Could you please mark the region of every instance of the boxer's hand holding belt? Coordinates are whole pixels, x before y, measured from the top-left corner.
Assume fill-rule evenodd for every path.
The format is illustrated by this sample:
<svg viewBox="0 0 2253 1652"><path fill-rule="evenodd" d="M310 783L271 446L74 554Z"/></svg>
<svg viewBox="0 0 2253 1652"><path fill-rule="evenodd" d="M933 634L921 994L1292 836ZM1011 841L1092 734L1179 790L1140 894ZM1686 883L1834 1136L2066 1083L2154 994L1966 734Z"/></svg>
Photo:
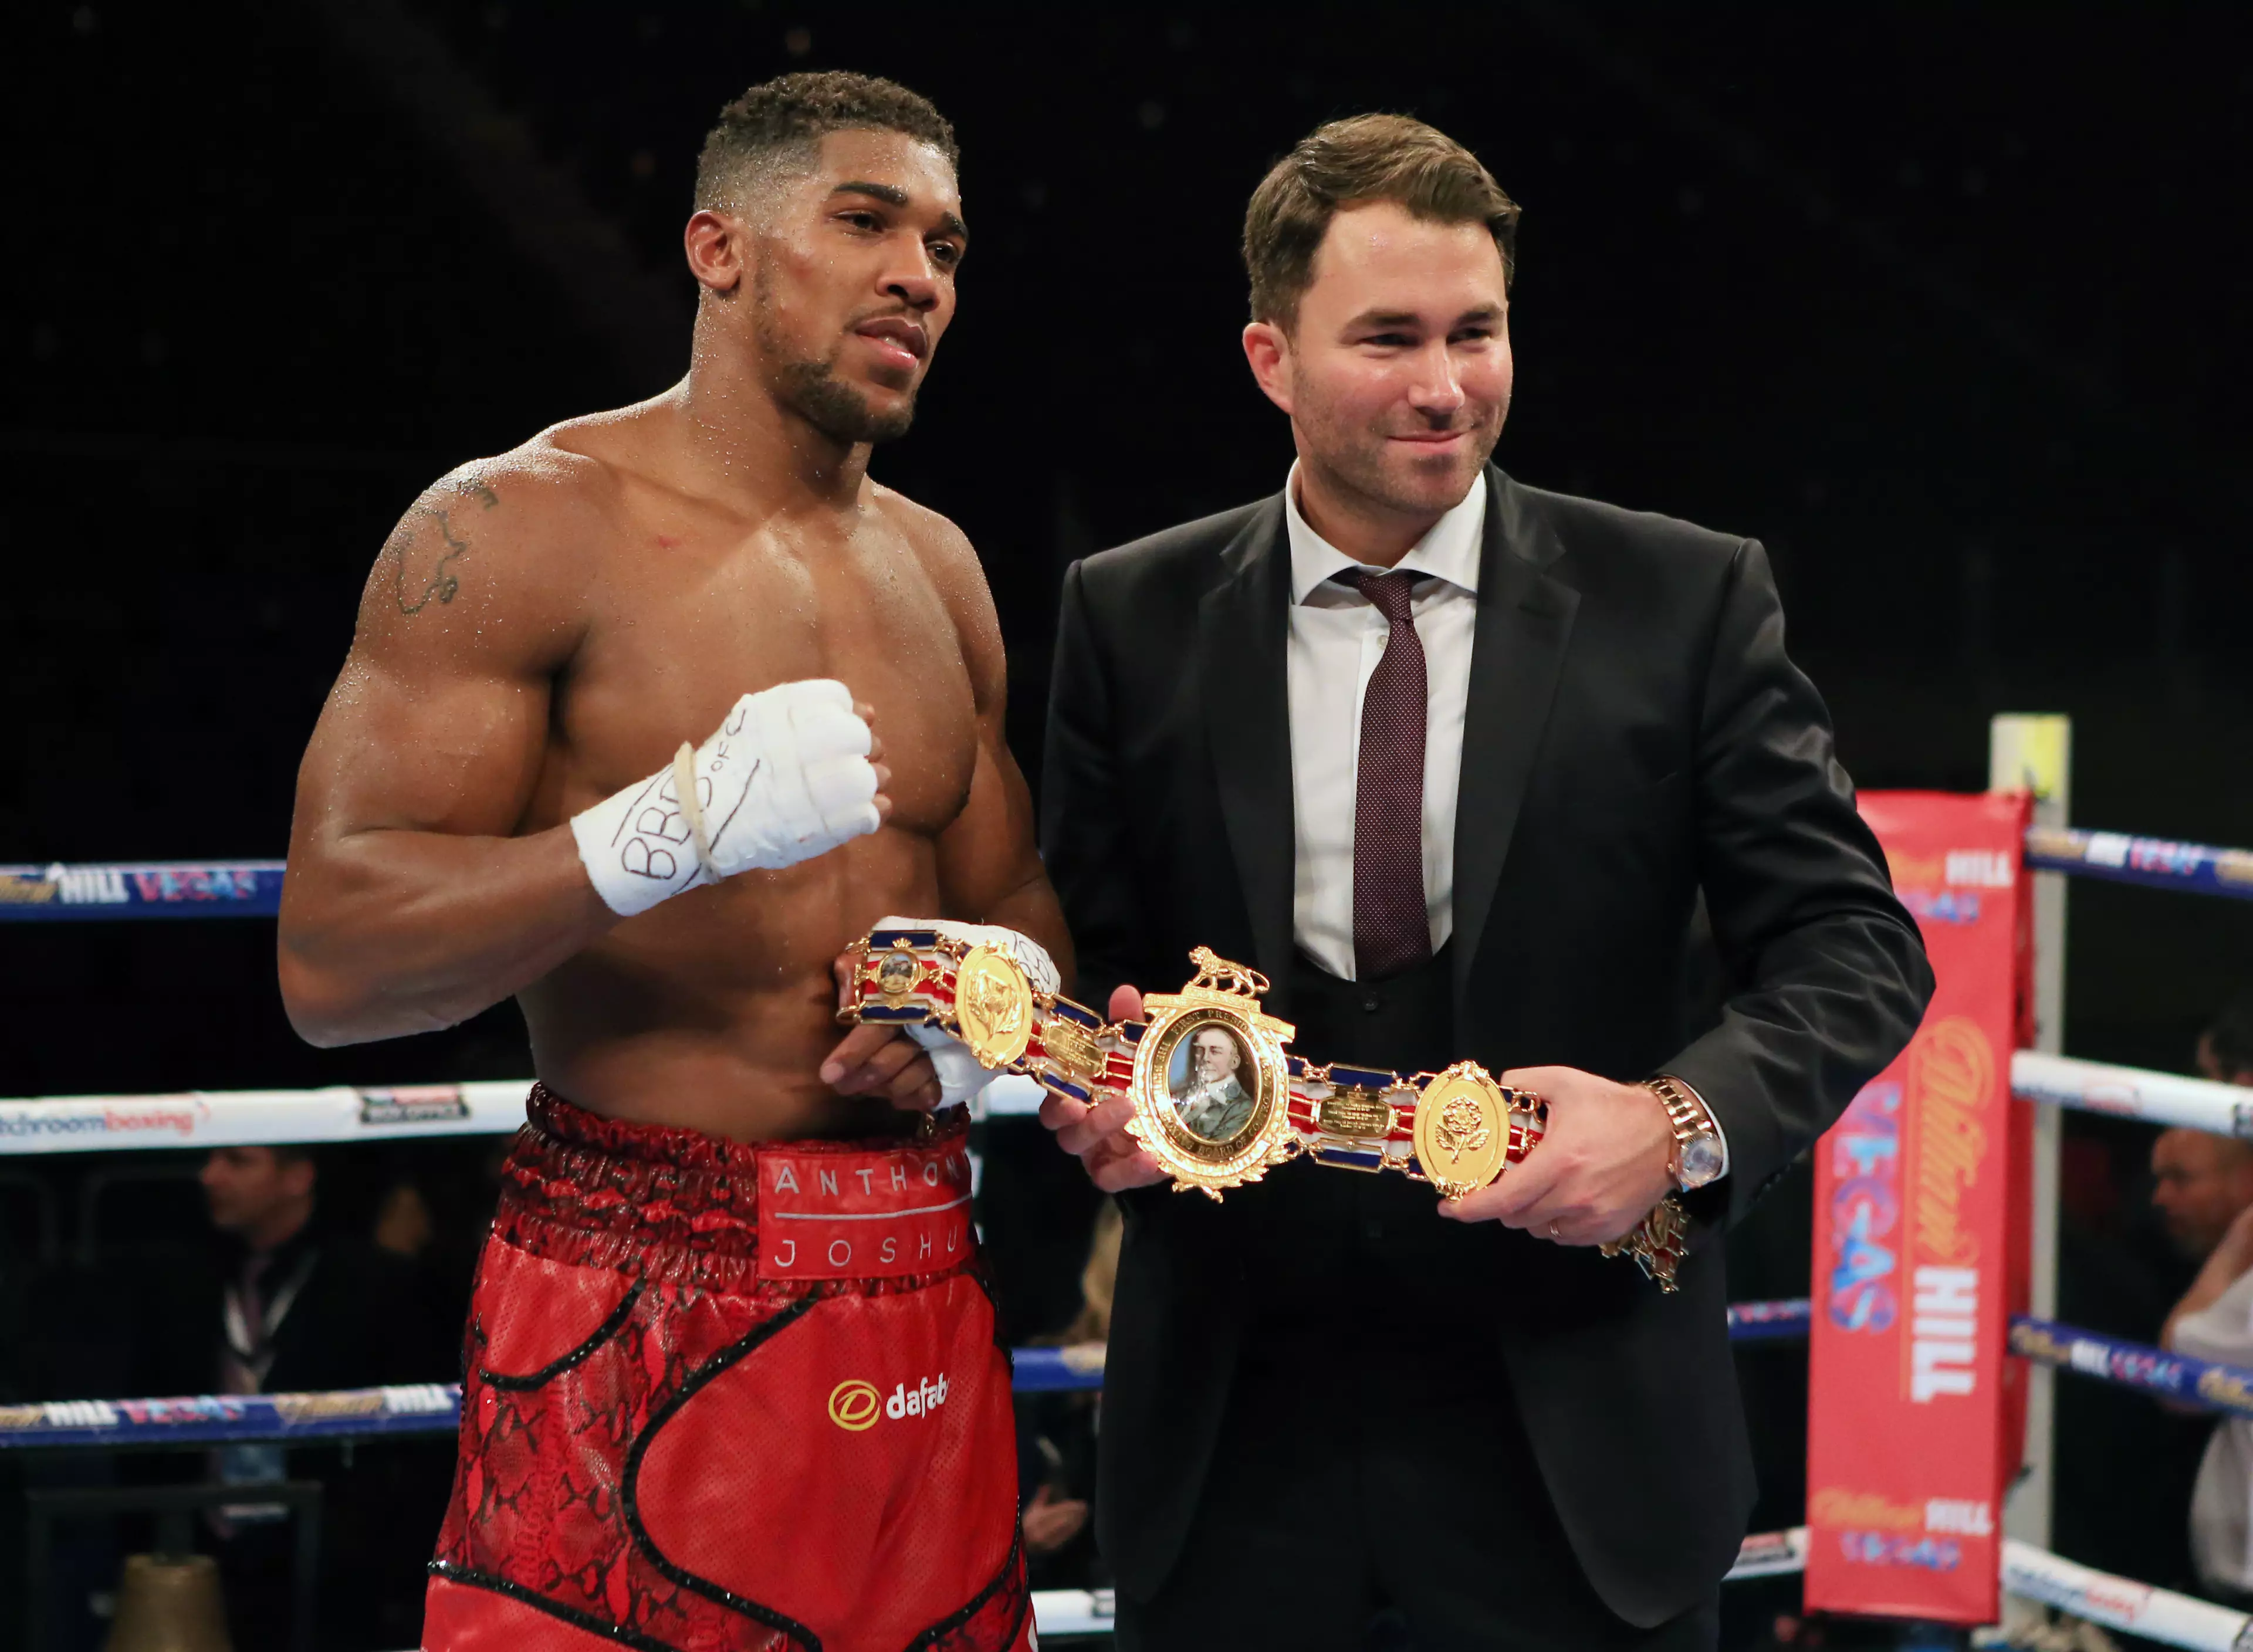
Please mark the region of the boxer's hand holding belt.
<svg viewBox="0 0 2253 1652"><path fill-rule="evenodd" d="M1408 1075L1339 1065L1316 1067L1285 1052L1294 1028L1261 1010L1266 979L1200 946L1191 954L1199 973L1179 994L1147 996L1147 1021L1107 1026L1090 1010L1053 993L1033 991L1021 969L990 948L944 938L932 925L887 924L869 936L846 1019L896 1021L952 1031L987 1071L1031 1075L1052 1092L1087 1104L1101 1091L1126 1090L1134 1112L1126 1129L1174 1179L1177 1191L1195 1187L1214 1197L1301 1154L1330 1167L1404 1173L1458 1199L1491 1183L1542 1140L1546 1112L1540 1097L1502 1087L1475 1063L1460 1063L1441 1073ZM1669 1292L1685 1239L1680 1208L1670 1197L1605 1254L1629 1254Z"/></svg>
<svg viewBox="0 0 2253 1652"><path fill-rule="evenodd" d="M1101 1016L1061 995L1055 965L1037 942L1007 928L939 920L888 917L847 953L851 972L841 1021L894 1024L930 1051L945 1091L942 1105L962 1100L1002 1072L1033 1077L1055 1092L1085 1103L1106 1082L1123 1089L1132 1055L1121 1029L1106 1027Z"/></svg>

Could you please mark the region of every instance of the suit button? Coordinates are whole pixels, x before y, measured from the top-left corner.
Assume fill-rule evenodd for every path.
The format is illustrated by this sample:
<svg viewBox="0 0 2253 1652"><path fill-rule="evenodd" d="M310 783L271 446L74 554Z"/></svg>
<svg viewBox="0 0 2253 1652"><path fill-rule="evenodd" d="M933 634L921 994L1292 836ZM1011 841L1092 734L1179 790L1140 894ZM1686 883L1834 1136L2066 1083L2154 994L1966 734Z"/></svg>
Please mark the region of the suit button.
<svg viewBox="0 0 2253 1652"><path fill-rule="evenodd" d="M1364 1238L1372 1243L1381 1242L1384 1237L1385 1230L1382 1221L1375 1218L1364 1219L1362 1225Z"/></svg>
<svg viewBox="0 0 2253 1652"><path fill-rule="evenodd" d="M1373 1014L1377 1013L1382 1008L1382 1001L1377 995L1371 994L1364 997L1362 1006L1365 1013Z"/></svg>

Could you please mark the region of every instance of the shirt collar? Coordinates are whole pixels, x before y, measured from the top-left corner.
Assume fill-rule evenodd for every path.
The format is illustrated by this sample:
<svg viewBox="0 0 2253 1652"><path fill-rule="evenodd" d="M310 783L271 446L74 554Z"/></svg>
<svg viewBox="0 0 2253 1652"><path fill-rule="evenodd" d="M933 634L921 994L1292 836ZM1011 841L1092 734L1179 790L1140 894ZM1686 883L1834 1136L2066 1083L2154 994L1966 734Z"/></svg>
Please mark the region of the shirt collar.
<svg viewBox="0 0 2253 1652"><path fill-rule="evenodd" d="M1474 595L1477 590L1488 490L1482 472L1461 500L1443 515L1397 565L1395 571L1419 573L1442 579ZM1290 550L1293 603L1304 603L1309 594L1336 574L1362 566L1322 538L1305 520L1295 498L1300 466L1294 462L1283 491Z"/></svg>

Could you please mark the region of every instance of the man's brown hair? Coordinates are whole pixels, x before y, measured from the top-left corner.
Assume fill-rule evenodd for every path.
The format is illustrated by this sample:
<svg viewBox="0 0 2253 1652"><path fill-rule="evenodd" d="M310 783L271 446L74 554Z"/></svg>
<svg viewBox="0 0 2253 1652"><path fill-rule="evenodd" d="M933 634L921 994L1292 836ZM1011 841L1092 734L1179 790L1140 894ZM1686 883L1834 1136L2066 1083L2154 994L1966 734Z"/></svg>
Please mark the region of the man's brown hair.
<svg viewBox="0 0 2253 1652"><path fill-rule="evenodd" d="M1444 223L1482 222L1493 237L1503 261L1506 291L1514 275L1514 247L1519 209L1472 152L1424 122L1399 115L1371 114L1329 122L1305 137L1266 174L1250 199L1242 240L1254 319L1289 326L1312 280L1315 257L1337 211L1349 206L1389 200L1419 219Z"/></svg>
<svg viewBox="0 0 2253 1652"><path fill-rule="evenodd" d="M894 130L938 149L952 165L959 166L954 129L927 99L892 80L846 71L792 73L753 87L723 108L700 154L694 200L699 210L739 206L749 186L780 163L810 164L821 136L834 131L854 129Z"/></svg>

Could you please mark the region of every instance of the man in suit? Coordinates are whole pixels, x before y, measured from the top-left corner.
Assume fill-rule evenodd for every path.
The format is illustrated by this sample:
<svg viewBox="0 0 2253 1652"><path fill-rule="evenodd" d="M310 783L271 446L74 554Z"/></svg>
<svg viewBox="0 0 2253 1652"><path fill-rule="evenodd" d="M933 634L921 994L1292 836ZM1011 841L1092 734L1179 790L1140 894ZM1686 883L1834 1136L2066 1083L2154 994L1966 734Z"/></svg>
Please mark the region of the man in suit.
<svg viewBox="0 0 2253 1652"><path fill-rule="evenodd" d="M131 1393L275 1393L454 1381L460 1367L456 1337L422 1293L412 1266L339 1223L324 1203L317 1155L303 1147L233 1146L213 1149L199 1173L212 1227L208 1245L181 1244L145 1266L134 1321ZM197 1468L226 1485L293 1478L320 1480L324 1489L317 1633L324 1649L395 1648L415 1639L421 1627L428 1516L445 1498L452 1454L441 1441L411 1440L354 1452L262 1443L232 1445L158 1470L167 1474ZM218 1508L211 1522L235 1645L248 1648L286 1644L294 1571L294 1528L282 1507L250 1497Z"/></svg>
<svg viewBox="0 0 2253 1652"><path fill-rule="evenodd" d="M1508 291L1517 209L1473 155L1421 122L1371 115L1324 126L1280 163L1253 194L1244 234L1253 315L1243 344L1259 387L1289 416L1299 459L1280 494L1078 562L1064 581L1043 785L1045 858L1079 949L1081 993L1130 1015L1144 986L1175 987L1196 943L1262 970L1307 1058L1425 1071L1468 1057L1550 1101L1547 1140L1489 1188L1441 1206L1427 1186L1294 1162L1215 1201L1175 1196L1122 1126L1126 1104L1050 1102L1043 1118L1126 1210L1099 1473L1098 1535L1119 1577L1121 1647L1354 1649L1372 1612L1398 1610L1421 1649L1710 1648L1719 1593L1753 1496L1716 1233L1740 1216L1912 1035L1931 986L1920 940L1855 810L1819 696L1785 655L1775 585L1757 543L1525 486L1488 465L1509 403ZM1601 1251L1671 1192L1689 1208L1693 1239L1674 1294ZM1700 889L1734 987L1715 1024L1690 1025L1683 952Z"/></svg>

